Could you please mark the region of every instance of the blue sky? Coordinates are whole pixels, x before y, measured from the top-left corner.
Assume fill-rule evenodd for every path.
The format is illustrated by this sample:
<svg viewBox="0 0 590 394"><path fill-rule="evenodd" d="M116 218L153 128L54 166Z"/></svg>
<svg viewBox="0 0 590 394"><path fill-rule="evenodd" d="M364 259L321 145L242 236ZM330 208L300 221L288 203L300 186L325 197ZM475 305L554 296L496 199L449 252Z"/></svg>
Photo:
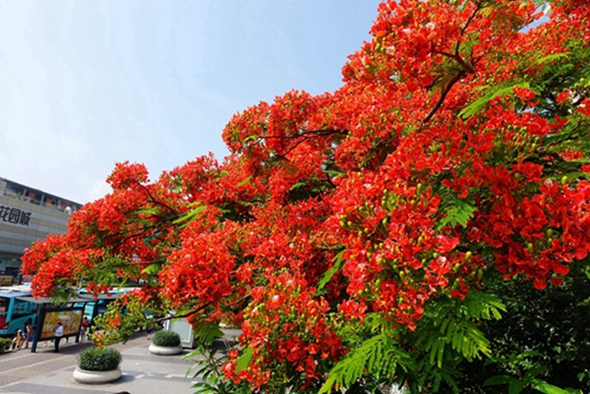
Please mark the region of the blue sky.
<svg viewBox="0 0 590 394"><path fill-rule="evenodd" d="M314 95L341 87L341 69L347 57L369 39L368 31L376 14L378 0L287 0L101 1L56 1L0 0L0 176L82 203L101 197L110 190L104 181L116 162L127 160L146 164L154 180L162 170L170 170L198 156L212 152L220 160L227 152L221 138L222 129L232 115L262 100L268 101L292 89L306 90Z"/></svg>

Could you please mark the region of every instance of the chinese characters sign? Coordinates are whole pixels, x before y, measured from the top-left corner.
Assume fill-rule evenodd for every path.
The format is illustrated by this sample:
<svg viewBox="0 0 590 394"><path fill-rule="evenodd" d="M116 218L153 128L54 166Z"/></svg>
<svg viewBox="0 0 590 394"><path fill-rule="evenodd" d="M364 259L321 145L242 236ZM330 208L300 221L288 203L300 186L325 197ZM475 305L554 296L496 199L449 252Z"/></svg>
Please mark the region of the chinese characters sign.
<svg viewBox="0 0 590 394"><path fill-rule="evenodd" d="M12 208L7 206L0 205L0 222L6 222L28 226L31 216L31 212L26 212L16 208Z"/></svg>

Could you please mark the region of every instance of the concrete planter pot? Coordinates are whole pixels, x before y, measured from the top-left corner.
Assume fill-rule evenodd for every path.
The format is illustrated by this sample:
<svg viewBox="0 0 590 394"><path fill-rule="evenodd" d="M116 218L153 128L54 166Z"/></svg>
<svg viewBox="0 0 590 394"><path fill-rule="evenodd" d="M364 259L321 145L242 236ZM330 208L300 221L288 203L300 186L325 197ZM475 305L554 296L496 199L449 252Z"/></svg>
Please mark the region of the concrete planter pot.
<svg viewBox="0 0 590 394"><path fill-rule="evenodd" d="M76 382L86 384L102 384L111 382L119 379L122 374L120 368L114 370L102 371L96 371L82 370L77 367L74 371L73 376Z"/></svg>
<svg viewBox="0 0 590 394"><path fill-rule="evenodd" d="M161 355L174 355L182 353L183 349L182 346L167 347L159 346L152 344L151 343L148 349L152 354Z"/></svg>

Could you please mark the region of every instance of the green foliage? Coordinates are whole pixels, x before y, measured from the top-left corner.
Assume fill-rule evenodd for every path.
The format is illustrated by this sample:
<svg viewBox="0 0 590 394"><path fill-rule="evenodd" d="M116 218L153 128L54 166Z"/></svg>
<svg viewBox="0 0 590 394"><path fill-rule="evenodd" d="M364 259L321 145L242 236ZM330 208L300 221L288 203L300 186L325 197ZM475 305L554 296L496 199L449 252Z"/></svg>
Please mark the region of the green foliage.
<svg viewBox="0 0 590 394"><path fill-rule="evenodd" d="M429 305L412 338L410 348L418 350L414 354L419 363L419 367L414 374L406 377L412 392L438 392L443 389L443 382L445 388L455 393L459 393L458 379L464 379L463 373L455 367L463 361L468 362L483 359L490 356L492 352L489 341L478 327L479 322L489 320L498 320L502 317L501 312L505 311L505 306L493 295L481 292L471 291L463 300L448 298L442 298L434 301Z"/></svg>
<svg viewBox="0 0 590 394"><path fill-rule="evenodd" d="M426 311L425 324L422 334L417 337L416 346L421 346L429 355L429 362L434 365L435 361L438 367L442 368L444 352L449 347L461 355L470 362L476 358L480 359L484 356L489 357L491 353L489 341L477 327L476 321L480 320L501 319L501 312L507 309L494 295L473 291L466 295L465 300L448 299L439 301Z"/></svg>
<svg viewBox="0 0 590 394"><path fill-rule="evenodd" d="M578 390L564 390L556 386L550 384L543 380L538 378L537 376L546 372L547 368L536 364L528 359L530 358L542 355L538 352L528 351L517 355L511 355L507 358L493 358L487 363L494 363L499 362L514 367L519 366L524 366L524 372L517 377L506 375L497 375L484 380L483 387L508 384L508 394L519 394L523 389L531 388L545 394L561 394L582 393Z"/></svg>
<svg viewBox="0 0 590 394"><path fill-rule="evenodd" d="M295 201L300 201L315 197L321 194L334 187L325 179L315 178L305 179L307 180L298 182L292 186L289 191L289 200L294 202Z"/></svg>
<svg viewBox="0 0 590 394"><path fill-rule="evenodd" d="M149 265L140 272L143 274L155 275L161 270L162 266L163 265L156 263Z"/></svg>
<svg viewBox="0 0 590 394"><path fill-rule="evenodd" d="M550 55L542 58L537 61L538 65L542 67L540 72L532 82L539 93L539 97L543 99L536 108L537 112L548 117L552 115L558 114L566 116L569 115L568 111L555 101L556 96L564 90L571 89L574 95L578 94L582 95L587 94L587 84L590 77L590 70L586 67L581 67L580 64L586 64L590 58L590 49L581 42L572 41L568 43L569 48L569 52Z"/></svg>
<svg viewBox="0 0 590 394"><path fill-rule="evenodd" d="M568 54L566 53L555 53L550 55L549 55L542 58L537 61L537 64L541 65L544 63L550 62L557 59L563 58L568 56Z"/></svg>
<svg viewBox="0 0 590 394"><path fill-rule="evenodd" d="M249 366L252 359L254 353L254 349L250 348L246 348L241 355L237 358L235 363L236 365L236 371L241 371L245 369Z"/></svg>
<svg viewBox="0 0 590 394"><path fill-rule="evenodd" d="M0 336L0 354L5 352L9 350L12 342L11 341L9 338L1 338Z"/></svg>
<svg viewBox="0 0 590 394"><path fill-rule="evenodd" d="M122 314L120 307L113 302L108 305L106 312L93 318L93 326L89 335L89 338L94 342L100 342L101 345L109 345L121 342L125 343L137 329L139 322L146 319L144 316L142 320L140 320L136 315L128 314L121 325L120 325L118 330L111 330L99 333L96 332L97 329L108 327L109 318Z"/></svg>
<svg viewBox="0 0 590 394"><path fill-rule="evenodd" d="M463 109L459 114L460 117L464 119L468 118L480 112L483 107L491 100L499 96L509 95L513 94L513 89L516 87L523 87L529 88L529 83L520 81L517 82L513 81L508 81L510 82L497 86L489 87L489 89L484 95L473 102Z"/></svg>
<svg viewBox="0 0 590 394"><path fill-rule="evenodd" d="M77 293L76 289L72 288L72 287L68 280L63 279L64 285L59 287L51 294L50 299L52 304L56 306L67 302L72 298L77 297Z"/></svg>
<svg viewBox="0 0 590 394"><path fill-rule="evenodd" d="M173 347L180 346L181 342L181 339L179 334L175 332L166 330L162 330L156 332L152 340L152 343L157 346L168 347Z"/></svg>
<svg viewBox="0 0 590 394"><path fill-rule="evenodd" d="M393 339L392 332L384 332L367 340L357 348L353 350L331 370L328 378L318 394L330 393L333 388L348 387L365 376L369 375L376 379L384 378L393 379L398 367L405 371L415 368L413 359L408 353L397 347Z"/></svg>
<svg viewBox="0 0 590 394"><path fill-rule="evenodd" d="M79 369L94 371L107 371L117 369L122 359L121 353L115 349L106 347L100 348L94 347L90 347L83 350L79 355L77 359Z"/></svg>
<svg viewBox="0 0 590 394"><path fill-rule="evenodd" d="M325 293L324 289L326 285L330 280L341 268L344 261L343 257L345 250L342 250L333 258L334 264L331 268L326 271L318 283L317 289L316 291L316 295L322 295Z"/></svg>
<svg viewBox="0 0 590 394"><path fill-rule="evenodd" d="M194 203L189 204L189 207L193 208L185 214L179 218L174 221L173 224L181 224L186 225L198 217L201 212L207 208L207 206L202 204L198 202Z"/></svg>
<svg viewBox="0 0 590 394"><path fill-rule="evenodd" d="M460 392L454 378L462 374L453 368L462 360L484 359L492 354L489 341L478 327L478 321L500 319L506 308L497 297L483 292L471 291L464 299L442 298L430 302L414 333L391 328L389 322L377 314L368 314L363 324L353 330L349 328L341 334L350 343L361 344L351 349L350 353L334 366L319 393L329 393L334 389L344 388L349 389L355 386L374 387L384 384L389 385L406 383L412 393L440 391L442 381L454 392Z"/></svg>
<svg viewBox="0 0 590 394"><path fill-rule="evenodd" d="M464 361L456 367L469 379L463 379L459 383L461 393L497 393L499 384L512 385L514 391L521 386L526 390L534 389L543 392L549 385L566 389L571 393L590 392L590 375L588 366L590 362L590 326L588 322L590 314L590 279L587 275L590 264L582 262L571 266L571 271L560 287L550 287L542 291L532 288L529 283L521 279L505 280L493 271L488 276L484 291L496 293L508 309L501 321L488 320L480 322L479 328L489 340L494 353L489 360L476 360L471 363Z"/></svg>
<svg viewBox="0 0 590 394"><path fill-rule="evenodd" d="M229 359L226 353L230 348L230 344L226 343L224 349L208 347L200 347L200 349L187 355L183 359L196 361L187 373L187 377L192 374L194 380L201 380L192 387L198 390L194 394L249 394L251 391L247 384L236 385L232 381L225 378L221 368Z"/></svg>
<svg viewBox="0 0 590 394"><path fill-rule="evenodd" d="M205 319L204 315L202 320L197 321L193 318L191 321L193 332L196 342L202 346L209 347L213 345L214 341L222 337L224 332L220 329L218 321L209 321Z"/></svg>
<svg viewBox="0 0 590 394"><path fill-rule="evenodd" d="M447 225L454 227L459 223L462 227L466 227L467 223L474 215L476 209L468 200L457 197L456 194L451 192L444 187L440 195L442 196L440 210L443 214L443 216L440 220L437 228L441 229Z"/></svg>

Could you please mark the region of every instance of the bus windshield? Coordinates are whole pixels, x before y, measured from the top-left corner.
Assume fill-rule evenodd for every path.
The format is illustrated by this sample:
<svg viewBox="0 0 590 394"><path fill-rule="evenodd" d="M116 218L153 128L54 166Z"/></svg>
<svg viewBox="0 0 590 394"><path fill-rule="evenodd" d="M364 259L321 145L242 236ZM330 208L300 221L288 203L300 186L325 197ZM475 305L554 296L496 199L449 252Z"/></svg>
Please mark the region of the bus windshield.
<svg viewBox="0 0 590 394"><path fill-rule="evenodd" d="M12 286L8 287L0 287L0 336L13 336L17 329L22 329L25 322L28 322L34 326L36 318L37 304L23 299L32 295L28 286Z"/></svg>
<svg viewBox="0 0 590 394"><path fill-rule="evenodd" d="M6 324L7 319L7 315L10 299L4 297L0 297L0 330L4 329L4 331L7 327L7 322Z"/></svg>

